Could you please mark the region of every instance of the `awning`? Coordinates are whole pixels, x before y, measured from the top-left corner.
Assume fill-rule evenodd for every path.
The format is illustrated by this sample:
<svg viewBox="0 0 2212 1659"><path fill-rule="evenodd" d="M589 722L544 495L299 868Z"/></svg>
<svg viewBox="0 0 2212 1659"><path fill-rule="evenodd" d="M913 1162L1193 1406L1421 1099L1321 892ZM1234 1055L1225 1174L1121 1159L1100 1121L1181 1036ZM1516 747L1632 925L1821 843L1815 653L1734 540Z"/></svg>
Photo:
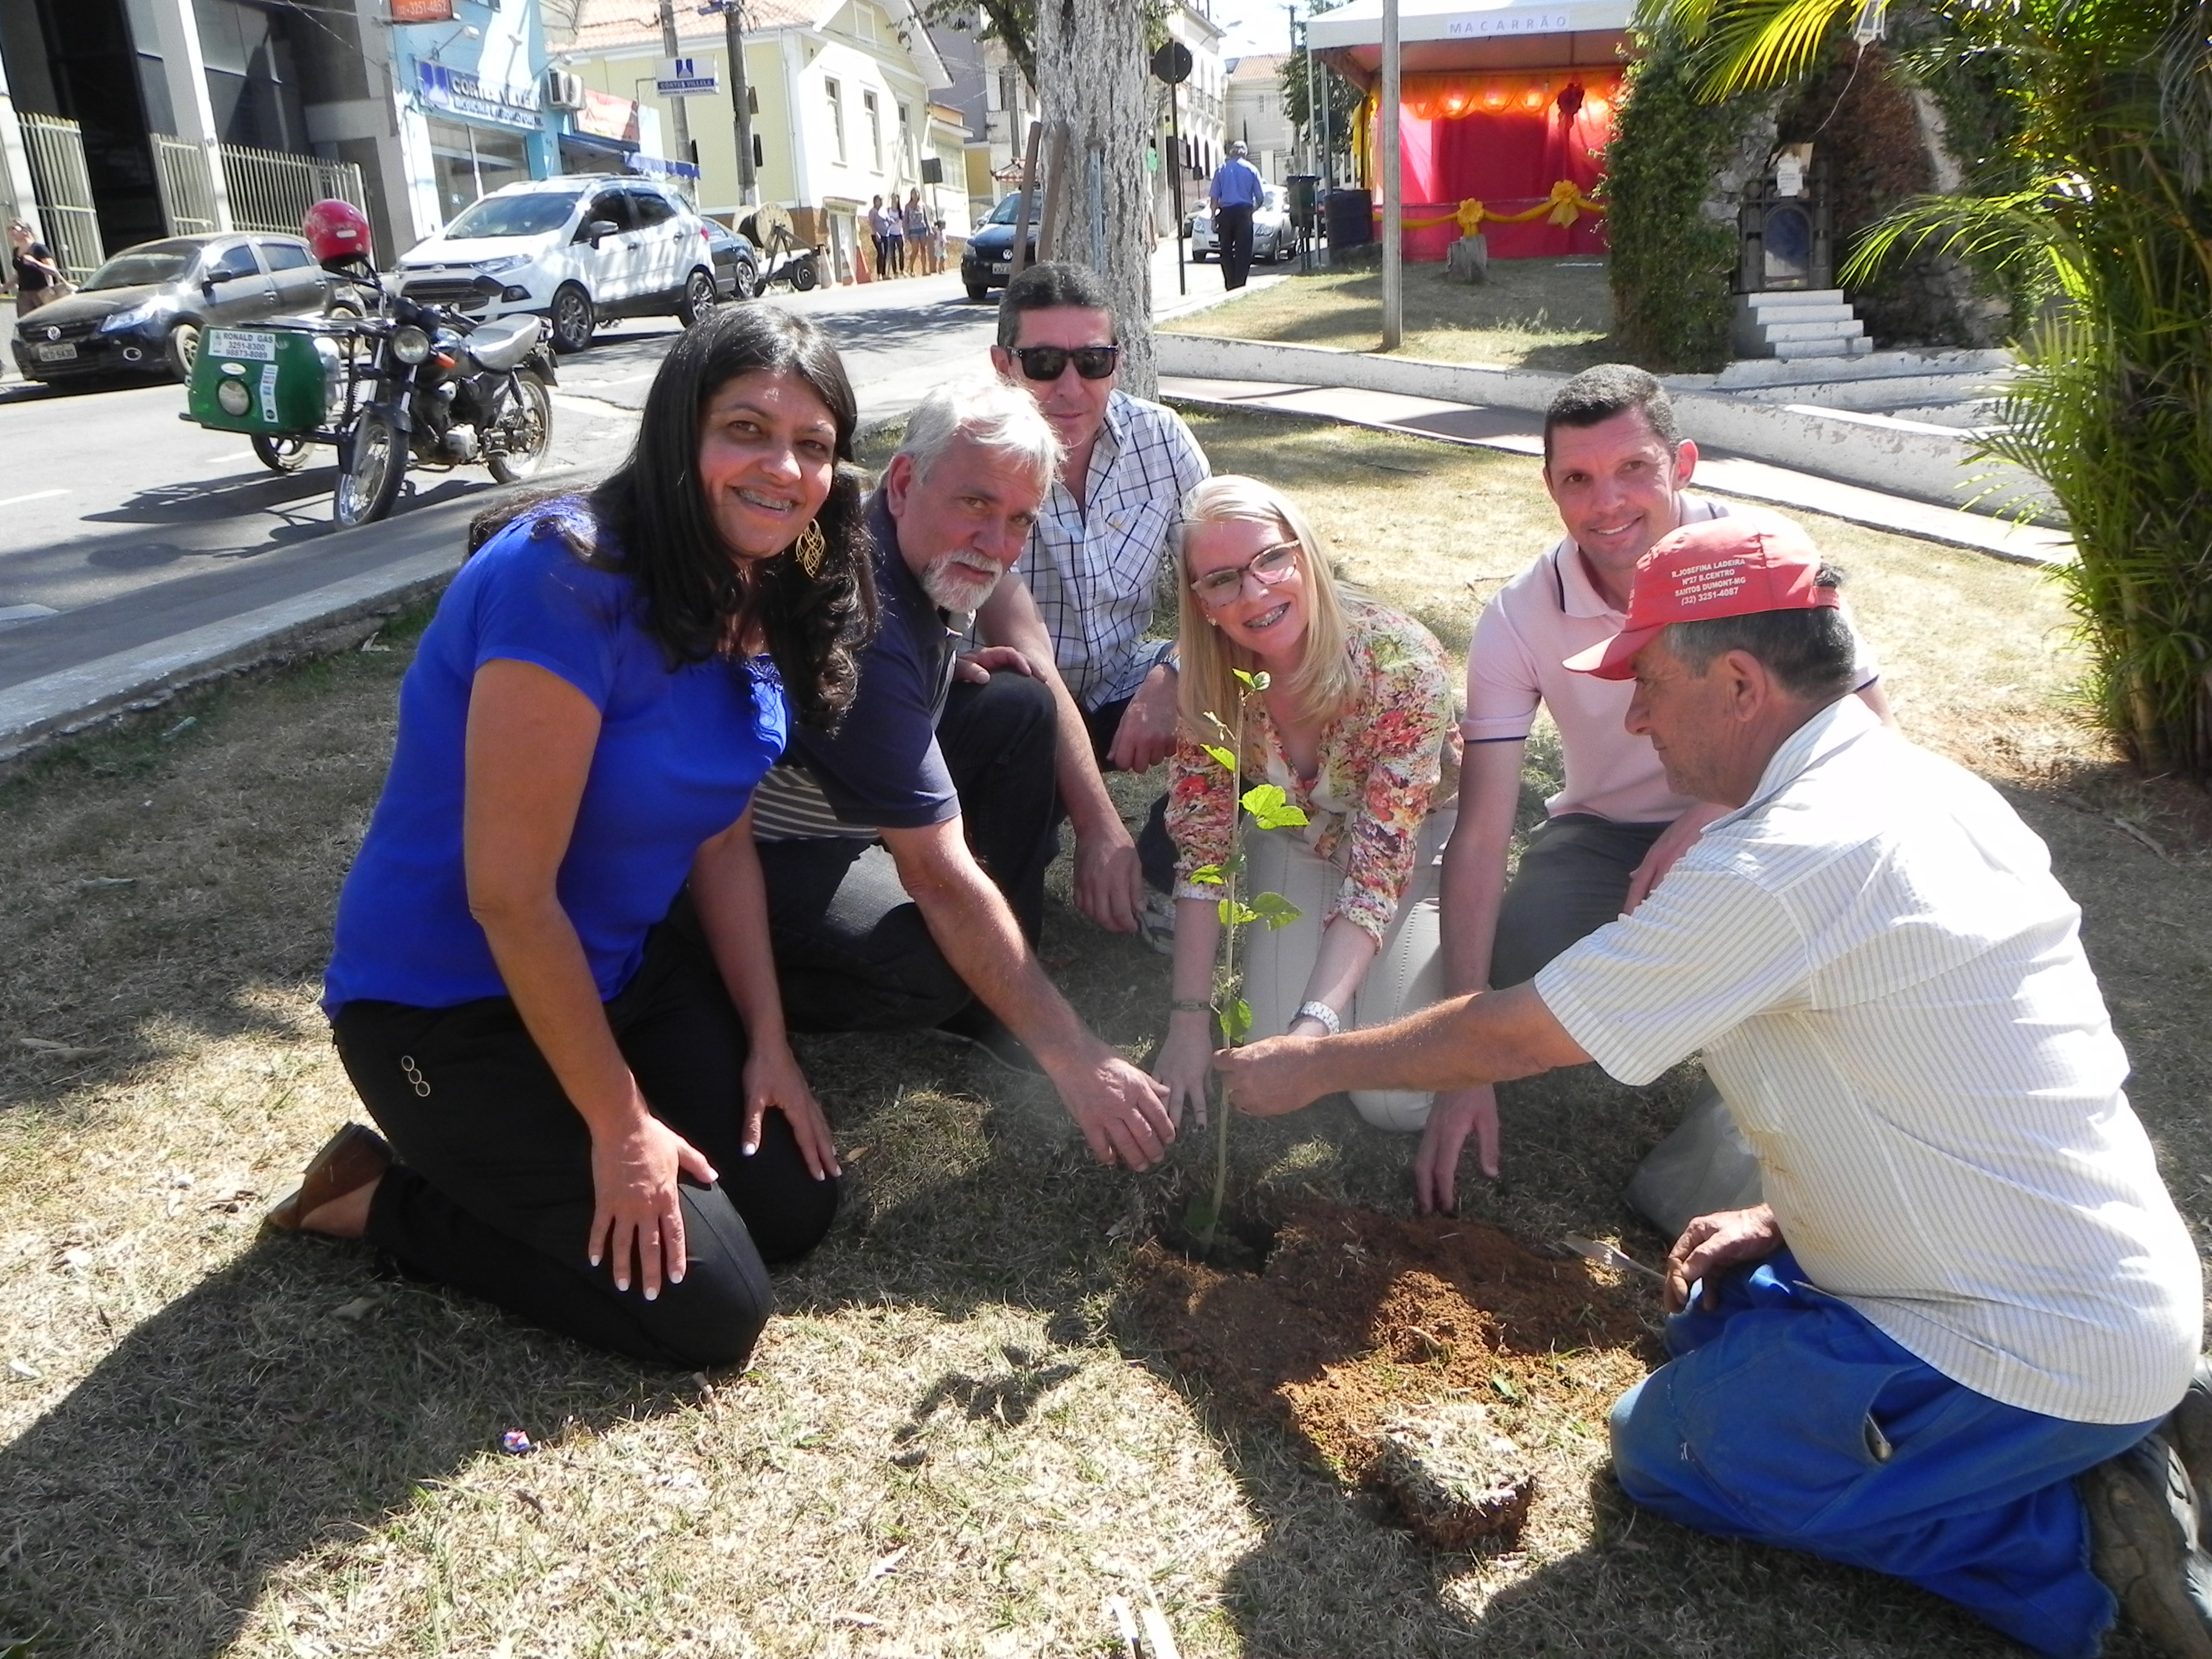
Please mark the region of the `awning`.
<svg viewBox="0 0 2212 1659"><path fill-rule="evenodd" d="M1400 0L1401 69L1406 74L1474 69L1554 68L1617 66L1633 8L1631 0ZM1370 91L1380 70L1382 0L1352 0L1348 5L1309 19L1306 36L1313 50Z"/></svg>

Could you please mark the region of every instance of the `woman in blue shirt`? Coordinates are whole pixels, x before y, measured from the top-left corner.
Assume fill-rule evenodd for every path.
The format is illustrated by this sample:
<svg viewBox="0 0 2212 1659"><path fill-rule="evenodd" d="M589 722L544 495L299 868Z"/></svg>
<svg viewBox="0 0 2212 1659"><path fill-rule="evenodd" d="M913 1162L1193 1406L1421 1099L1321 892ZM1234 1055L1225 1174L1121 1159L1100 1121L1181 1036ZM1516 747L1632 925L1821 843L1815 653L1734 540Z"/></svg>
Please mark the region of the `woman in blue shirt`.
<svg viewBox="0 0 2212 1659"><path fill-rule="evenodd" d="M764 1263L804 1254L830 1225L839 1171L830 1133L786 1041L749 811L754 786L783 747L790 719L833 727L849 702L877 608L852 450L856 404L834 345L792 313L757 307L720 313L679 338L653 385L632 457L593 492L509 507L475 526L476 551L446 593L403 685L394 763L340 902L324 1000L347 1072L385 1135L350 1124L322 1150L271 1224L373 1242L416 1269L593 1345L684 1369L743 1363L773 1304Z"/></svg>

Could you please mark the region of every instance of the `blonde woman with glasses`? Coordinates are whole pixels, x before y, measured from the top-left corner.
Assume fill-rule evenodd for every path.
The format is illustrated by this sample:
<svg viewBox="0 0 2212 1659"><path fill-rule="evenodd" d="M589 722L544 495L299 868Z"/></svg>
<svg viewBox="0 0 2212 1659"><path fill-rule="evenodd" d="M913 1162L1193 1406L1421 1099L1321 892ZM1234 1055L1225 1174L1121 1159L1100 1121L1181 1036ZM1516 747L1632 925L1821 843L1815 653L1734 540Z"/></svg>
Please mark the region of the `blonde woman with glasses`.
<svg viewBox="0 0 2212 1659"><path fill-rule="evenodd" d="M1278 931L1255 925L1238 941L1255 1039L1286 1033L1323 1034L1383 1024L1441 998L1444 990L1437 911L1437 859L1452 829L1460 751L1450 670L1441 646L1420 624L1336 582L1326 547L1296 504L1269 484L1228 475L1199 483L1185 498L1181 545L1179 725L1166 822L1178 853L1171 1022L1157 1066L1177 1121L1187 1102L1203 1123L1214 1030L1208 1000L1219 940L1218 890L1191 883L1191 872L1229 856L1241 793L1259 782L1279 784L1310 820L1304 829L1249 830L1243 893L1280 892L1301 910L1301 919ZM1239 670L1270 677L1247 714L1240 779L1232 779L1199 745L1222 741L1211 714L1234 724ZM1400 1091L1354 1091L1352 1100L1368 1122L1407 1133L1424 1127L1431 1097Z"/></svg>

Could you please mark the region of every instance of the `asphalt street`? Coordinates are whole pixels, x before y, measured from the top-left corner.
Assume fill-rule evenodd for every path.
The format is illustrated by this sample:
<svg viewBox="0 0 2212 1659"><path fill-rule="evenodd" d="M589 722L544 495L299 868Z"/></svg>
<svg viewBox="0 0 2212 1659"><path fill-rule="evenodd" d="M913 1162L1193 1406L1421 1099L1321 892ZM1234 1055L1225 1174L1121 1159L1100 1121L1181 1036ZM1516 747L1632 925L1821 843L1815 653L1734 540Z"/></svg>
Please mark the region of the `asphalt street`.
<svg viewBox="0 0 2212 1659"><path fill-rule="evenodd" d="M495 485L482 467L411 471L392 516L382 524L340 532L331 524L335 450L316 449L301 472L279 476L262 467L244 436L206 431L184 420L184 388L170 382L74 392L27 385L11 375L0 384L0 690L51 685L46 702L66 701L72 674L249 615L289 614L320 590L447 556L458 562L465 521ZM996 305L967 301L957 274L794 293L778 289L766 301L814 317L837 342L866 416L900 414L931 386L960 374L987 372ZM560 365L552 452L541 479L591 483L621 459L656 369L679 330L673 319L617 322ZM1174 243L1161 245L1152 274L1158 309L1180 309ZM1187 287L1190 301L1219 295L1218 267L1193 265Z"/></svg>

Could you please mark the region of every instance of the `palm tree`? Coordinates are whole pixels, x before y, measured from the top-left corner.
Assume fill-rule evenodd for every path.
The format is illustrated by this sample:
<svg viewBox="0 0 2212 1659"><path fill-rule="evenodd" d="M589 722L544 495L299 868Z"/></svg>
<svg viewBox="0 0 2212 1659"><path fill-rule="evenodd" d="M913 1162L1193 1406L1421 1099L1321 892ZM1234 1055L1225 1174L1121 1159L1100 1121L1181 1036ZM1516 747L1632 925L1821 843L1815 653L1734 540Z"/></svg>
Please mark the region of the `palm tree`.
<svg viewBox="0 0 2212 1659"><path fill-rule="evenodd" d="M2061 574L2094 656L2094 698L2107 726L2142 768L2212 781L2212 0L1923 0L1947 35L1942 49L1996 65L2021 117L2011 145L2027 185L1997 196L1921 197L1867 235L1842 274L1861 281L1888 256L1933 242L1984 264L2041 278L2060 300L2021 344L2022 368L1984 453L2017 464L2043 479L2069 518L2079 558ZM1804 73L1833 35L1877 33L1887 0L1644 0L1638 27L1687 42L1707 100L1784 82Z"/></svg>

